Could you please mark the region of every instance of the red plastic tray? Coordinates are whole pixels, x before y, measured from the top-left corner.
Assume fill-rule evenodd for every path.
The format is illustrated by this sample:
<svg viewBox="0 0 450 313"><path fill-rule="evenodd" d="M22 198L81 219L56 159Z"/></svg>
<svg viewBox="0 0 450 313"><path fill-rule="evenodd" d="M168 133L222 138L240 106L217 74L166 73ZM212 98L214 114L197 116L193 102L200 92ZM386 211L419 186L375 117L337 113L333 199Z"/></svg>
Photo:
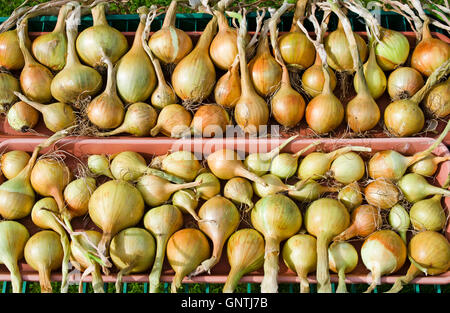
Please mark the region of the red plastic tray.
<svg viewBox="0 0 450 313"><path fill-rule="evenodd" d="M48 152L54 149L63 150L67 152L66 164L73 169L79 161L84 162L90 154L106 153L112 154L127 150L139 152L149 160L152 156L164 154L169 151L175 151L180 149L189 150L198 154L207 154L221 148L229 148L247 152L252 151L268 151L279 145L283 141L279 139L250 139L238 138L210 139L202 138L190 140L183 139L177 140L166 138L134 138L124 139L112 138L105 140L101 140L93 138L65 138L60 141L52 148L43 149L42 153ZM411 138L371 139L359 139L345 140L323 139L318 148L323 151L330 151L343 146L352 145L359 145L371 147L373 152L389 149L393 149L406 155L410 155L428 148L435 140L430 138ZM206 274L184 280L185 283L201 282L206 283L224 283L229 270L225 248L220 262L212 269L211 274ZM26 138L2 139L0 143L0 151L21 150L31 152L36 145L42 142L45 138L31 137ZM360 260L357 268L346 276L347 283L370 283L371 281L369 273ZM450 284L450 271L438 276L418 277L412 282L419 284ZM295 274L286 267L280 257L280 267L278 279L279 283L294 283L299 282ZM22 261L20 267L23 279L29 281L39 281L38 273ZM440 165L434 184L442 186L450 170L450 162L445 162ZM284 148L285 152L294 152L312 143L313 139L297 139ZM76 218L73 222L75 229L97 229L87 216L80 218ZM261 283L264 271L261 269L243 277L241 282ZM393 275L382 276L381 283L392 283L401 275L405 274L409 264L408 260L401 270ZM124 277L124 282L148 282L148 272ZM174 274L166 261L162 275L161 282L171 282ZM445 144L440 144L433 153L440 156L450 154ZM28 217L20 221L29 228L30 233L34 233L38 230ZM3 264L0 268L0 280L9 280L9 273ZM195 222L185 215L185 226L195 227ZM103 278L105 282L115 282L114 270L112 274ZM51 278L56 281L61 279L61 273L54 272ZM447 225L444 234L450 241L450 225ZM351 241L359 251L362 240ZM445 198L444 205L447 211L450 206L450 198ZM316 283L315 275L309 275L310 283ZM338 281L337 275L332 274L330 279L334 282ZM246 224L245 220L240 227L250 227L250 223ZM76 282L79 274L71 278ZM371 157L366 152L363 157ZM303 209L306 205L298 204ZM91 281L89 276L86 281Z"/></svg>

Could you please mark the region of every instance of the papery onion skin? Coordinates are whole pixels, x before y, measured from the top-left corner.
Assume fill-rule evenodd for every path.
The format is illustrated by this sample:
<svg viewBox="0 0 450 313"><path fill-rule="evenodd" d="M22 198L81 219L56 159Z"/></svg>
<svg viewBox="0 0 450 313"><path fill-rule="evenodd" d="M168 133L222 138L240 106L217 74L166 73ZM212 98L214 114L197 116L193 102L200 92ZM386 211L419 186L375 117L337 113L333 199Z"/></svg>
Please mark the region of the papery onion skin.
<svg viewBox="0 0 450 313"><path fill-rule="evenodd" d="M171 153L162 160L161 169L166 172L181 178L187 181L193 181L202 167L199 161L196 157L195 154L189 151L181 151L175 151Z"/></svg>
<svg viewBox="0 0 450 313"><path fill-rule="evenodd" d="M279 45L280 53L284 61L287 65L301 70L309 68L313 64L315 56L315 50L314 46L301 31L291 31L291 32L281 35L278 40Z"/></svg>
<svg viewBox="0 0 450 313"><path fill-rule="evenodd" d="M26 103L22 101L18 101L13 105L9 108L7 115L8 124L16 131L25 132L35 127L39 120L39 112L35 109Z"/></svg>
<svg viewBox="0 0 450 313"><path fill-rule="evenodd" d="M195 113L191 122L191 126L195 135L199 135L203 137L217 137L222 135L226 133L226 129L228 125L231 125L231 121L229 116L226 110L222 106L214 104L208 104L200 106Z"/></svg>
<svg viewBox="0 0 450 313"><path fill-rule="evenodd" d="M0 34L0 65L8 70L20 70L24 67L25 62L24 58L19 46L19 42L16 29L4 32ZM25 46L30 46L31 44L28 38Z"/></svg>
<svg viewBox="0 0 450 313"><path fill-rule="evenodd" d="M11 179L18 175L20 172L27 164L31 156L27 152L20 150L12 150L1 155L0 161L1 171L7 179Z"/></svg>
<svg viewBox="0 0 450 313"><path fill-rule="evenodd" d="M381 227L383 221L379 209L371 205L361 205L352 211L351 218L351 223L350 227L343 232L337 236L332 239L335 241L345 241L350 239L356 236L364 237L368 236L374 232Z"/></svg>
<svg viewBox="0 0 450 313"><path fill-rule="evenodd" d="M214 98L216 103L226 108L234 108L241 95L241 87L239 71L239 63L236 63L236 66L232 65L228 71L221 77L220 77L215 86L214 91Z"/></svg>
<svg viewBox="0 0 450 313"><path fill-rule="evenodd" d="M312 99L308 104L306 108L305 115L306 121L309 127L314 130L318 134L323 134L331 132L339 126L343 120L345 112L341 102L337 97L332 94L322 93Z"/></svg>
<svg viewBox="0 0 450 313"><path fill-rule="evenodd" d="M376 44L375 49L377 61L378 65L385 71L393 70L404 63L405 63L408 57L410 48L409 42L406 36L399 32L389 29L385 28L381 28L381 40Z"/></svg>
<svg viewBox="0 0 450 313"><path fill-rule="evenodd" d="M387 90L390 97L395 100L409 98L411 97L424 86L425 82L420 72L413 68L409 67L400 67L389 74L387 85Z"/></svg>
<svg viewBox="0 0 450 313"><path fill-rule="evenodd" d="M370 183L365 187L364 192L365 197L367 202L372 205L378 208L383 209L389 209L395 205L399 201L400 197L400 193L397 187L392 183L386 179L380 178Z"/></svg>
<svg viewBox="0 0 450 313"><path fill-rule="evenodd" d="M433 116L439 118L444 118L450 114L450 79L443 82L436 85L428 92L423 101L423 105L426 111Z"/></svg>
<svg viewBox="0 0 450 313"><path fill-rule="evenodd" d="M323 90L323 86L325 80L322 67L322 64L319 56L317 55L315 63L310 67L303 72L301 80L302 80L302 86L305 92L311 97L315 97L321 94ZM328 67L328 71L330 78L330 83L332 92L337 85L337 81L336 76L333 70Z"/></svg>
<svg viewBox="0 0 450 313"><path fill-rule="evenodd" d="M230 67L238 53L237 44L236 46L237 38L237 30L230 27L229 28L228 21L223 13L224 12L216 11L214 13L218 20L218 25L219 29L217 33L211 43L209 50L211 58L215 65L222 70L226 70Z"/></svg>
<svg viewBox="0 0 450 313"><path fill-rule="evenodd" d="M353 183L347 185L339 191L338 196L338 200L345 205L347 209L351 212L356 208L362 204L363 200L361 188L357 182L353 182Z"/></svg>
<svg viewBox="0 0 450 313"><path fill-rule="evenodd" d="M389 104L384 113L384 119L385 125L389 132L395 136L401 137L410 136L415 134L419 132L423 129L425 122L425 118L423 112L417 104L407 99L402 100L398 100Z"/></svg>
<svg viewBox="0 0 450 313"><path fill-rule="evenodd" d="M187 131L189 129L192 119L192 114L182 106L178 104L171 104L164 107L159 113L156 126L151 130L151 136L156 136L160 132L165 135L169 137L180 137L182 133Z"/></svg>
<svg viewBox="0 0 450 313"><path fill-rule="evenodd" d="M63 195L71 216L75 217L84 215L88 212L88 208L89 202L90 197L96 188L96 180L91 177L84 177L72 181L65 187Z"/></svg>

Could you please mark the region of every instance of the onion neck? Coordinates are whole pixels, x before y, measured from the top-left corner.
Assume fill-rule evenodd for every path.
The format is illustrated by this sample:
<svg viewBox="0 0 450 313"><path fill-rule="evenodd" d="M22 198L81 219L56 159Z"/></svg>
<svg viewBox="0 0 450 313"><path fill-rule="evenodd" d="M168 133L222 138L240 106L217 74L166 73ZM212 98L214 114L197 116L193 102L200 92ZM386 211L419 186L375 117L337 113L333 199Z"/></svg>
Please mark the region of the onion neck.
<svg viewBox="0 0 450 313"><path fill-rule="evenodd" d="M318 289L317 290L318 293L330 293L332 292L330 279L329 268L328 250L328 246L332 238L332 235L325 232L321 232L317 237L317 270L316 272Z"/></svg>
<svg viewBox="0 0 450 313"><path fill-rule="evenodd" d="M246 178L251 181L253 181L264 186L265 187L269 186L268 185L262 178L255 174L247 170L243 167L235 167L233 171L236 177L237 176L238 176Z"/></svg>
<svg viewBox="0 0 450 313"><path fill-rule="evenodd" d="M345 275L345 266L344 268L340 268L338 271L338 276L339 280L337 290L336 288L336 293L348 293L347 286L346 288Z"/></svg>
<svg viewBox="0 0 450 313"><path fill-rule="evenodd" d="M355 223L352 223L349 227L340 234L334 237L333 240L334 241L346 241L358 235L358 231L357 227Z"/></svg>
<svg viewBox="0 0 450 313"><path fill-rule="evenodd" d="M116 81L114 73L114 67L111 61L108 57L104 57L104 60L107 65L107 83L104 92L111 96L116 94L116 89L117 91L116 85Z"/></svg>
<svg viewBox="0 0 450 313"><path fill-rule="evenodd" d="M240 70L241 76L241 97L251 97L257 95L250 77L250 72L247 64L246 55L246 48L245 50L246 43L245 36L240 33L237 40L237 44L239 59Z"/></svg>
<svg viewBox="0 0 450 313"><path fill-rule="evenodd" d="M261 160L265 161L269 161L276 157L281 151L283 149L292 141L298 137L298 135L294 135L296 136L292 136L286 140L281 144L269 152L260 154L260 156Z"/></svg>
<svg viewBox="0 0 450 313"><path fill-rule="evenodd" d="M132 270L134 266L134 262L131 262L133 263L129 265L118 272L116 279L115 285L116 293L121 293L121 289L122 281L123 276L128 274Z"/></svg>
<svg viewBox="0 0 450 313"><path fill-rule="evenodd" d="M200 181L196 181L192 182L183 184L175 184L169 183L166 188L166 191L171 193L171 194L179 190L191 188L196 187L202 184L202 182Z"/></svg>
<svg viewBox="0 0 450 313"><path fill-rule="evenodd" d="M371 269L371 273L372 281L368 288L364 293L371 293L376 287L376 286L380 284L381 276L379 266L375 266L375 267Z"/></svg>
<svg viewBox="0 0 450 313"><path fill-rule="evenodd" d="M405 285L411 282L414 278L418 276L421 272L414 264L411 264L405 276L399 277L395 282L392 287L387 293L396 293L400 292L403 288L403 285Z"/></svg>
<svg viewBox="0 0 450 313"><path fill-rule="evenodd" d="M300 29L297 23L298 20L304 17L305 13L306 5L307 7L308 0L298 0L296 4L292 24L290 30L290 32L300 32Z"/></svg>
<svg viewBox="0 0 450 313"><path fill-rule="evenodd" d="M104 289L104 285L100 269L100 267L98 264L94 264L94 269L91 275L92 277L92 286L95 294L96 293L105 293Z"/></svg>
<svg viewBox="0 0 450 313"><path fill-rule="evenodd" d="M40 268L38 272L39 274L39 280L41 289L41 293L52 293L52 289L50 277L51 273L50 269L46 268Z"/></svg>
<svg viewBox="0 0 450 313"><path fill-rule="evenodd" d="M433 38L430 31L429 26L430 21L428 18L424 20L422 28L422 41L428 40Z"/></svg>
<svg viewBox="0 0 450 313"><path fill-rule="evenodd" d="M69 68L72 66L80 64L80 63L76 50L75 43L76 37L77 39L78 32L76 27L66 27L67 41L67 52L66 63L65 68Z"/></svg>
<svg viewBox="0 0 450 313"><path fill-rule="evenodd" d="M108 25L109 25L106 18L105 9L106 4L105 2L101 2L91 9L93 20L93 26Z"/></svg>
<svg viewBox="0 0 450 313"><path fill-rule="evenodd" d="M68 5L63 5L59 11L58 15L57 22L53 31L53 33L63 33L65 32L65 28L66 20L68 13L72 10L72 6Z"/></svg>
<svg viewBox="0 0 450 313"><path fill-rule="evenodd" d="M306 271L302 268L300 268L296 266L296 272L298 277L300 281L300 293L309 293L310 291L310 287L309 282L307 278L307 271Z"/></svg>
<svg viewBox="0 0 450 313"><path fill-rule="evenodd" d="M20 100L26 103L38 111L42 113L45 109L46 107L47 106L40 103L32 101L27 98L23 95L19 93L16 94Z"/></svg>
<svg viewBox="0 0 450 313"><path fill-rule="evenodd" d="M232 267L227 277L226 283L225 284L223 288L223 293L233 293L243 275L242 270L241 268L233 267Z"/></svg>
<svg viewBox="0 0 450 313"><path fill-rule="evenodd" d="M177 4L177 0L172 0L170 4L168 9L167 9L162 28L164 28L172 26L174 27L175 26L176 14Z"/></svg>
<svg viewBox="0 0 450 313"><path fill-rule="evenodd" d="M320 144L322 142L320 141L315 141L306 147L298 151L294 154L292 156L293 158L299 160L297 159L307 151L312 148Z"/></svg>
<svg viewBox="0 0 450 313"><path fill-rule="evenodd" d="M179 272L176 272L171 285L171 293L177 293L178 289L181 287L182 281L184 278L184 274Z"/></svg>
<svg viewBox="0 0 450 313"><path fill-rule="evenodd" d="M206 54L209 58L209 48L212 40L217 31L217 18L218 17L214 16L213 17L208 24L200 37L194 50L200 51Z"/></svg>
<svg viewBox="0 0 450 313"><path fill-rule="evenodd" d="M230 27L227 19L224 13L218 10L214 10L213 12L214 14L217 18L219 32L224 32L230 29Z"/></svg>
<svg viewBox="0 0 450 313"><path fill-rule="evenodd" d="M67 293L68 291L68 283L69 265L71 249L70 248L70 243L69 239L63 228L64 233L59 233L64 255L62 263L62 274L61 289L61 293Z"/></svg>
<svg viewBox="0 0 450 313"><path fill-rule="evenodd" d="M27 28L28 23L28 19L26 18L21 21L21 22L19 27L17 31L17 33L19 41L19 46L24 58L25 62L25 66L33 64L37 64L30 52L26 46L27 39L27 35L28 27Z"/></svg>
<svg viewBox="0 0 450 313"><path fill-rule="evenodd" d="M145 27L145 18L143 19L141 18L140 22L136 31L132 46L130 50L130 51L136 49L143 49L142 42L142 35L144 31Z"/></svg>
<svg viewBox="0 0 450 313"><path fill-rule="evenodd" d="M168 238L168 236L164 235L156 235L156 245L157 243L156 255L153 267L151 272L149 276L149 293L157 293L159 288L161 272L162 272L163 265Z"/></svg>
<svg viewBox="0 0 450 313"><path fill-rule="evenodd" d="M278 289L278 284L277 280L279 268L278 255L279 257L279 245L280 245L279 241L270 237L266 239L265 249L264 266L264 275L263 279L261 283L261 293L277 293Z"/></svg>
<svg viewBox="0 0 450 313"><path fill-rule="evenodd" d="M12 288L13 293L21 293L22 281L22 279L20 271L16 260L10 260L6 261L3 261L3 262L9 271L11 280Z"/></svg>

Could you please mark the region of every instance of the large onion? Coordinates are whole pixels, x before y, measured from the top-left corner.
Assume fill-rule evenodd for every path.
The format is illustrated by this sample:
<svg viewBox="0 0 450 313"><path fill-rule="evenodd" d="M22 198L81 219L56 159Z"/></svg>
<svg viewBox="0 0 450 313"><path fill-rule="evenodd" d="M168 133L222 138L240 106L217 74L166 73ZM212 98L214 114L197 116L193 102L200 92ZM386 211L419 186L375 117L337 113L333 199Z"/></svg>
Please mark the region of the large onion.
<svg viewBox="0 0 450 313"><path fill-rule="evenodd" d="M210 55L212 60L217 67L223 70L227 70L232 64L234 60L238 53L237 44L237 30L230 27L228 21L223 12L215 9L214 14L217 18L218 24L218 31L211 43L209 50Z"/></svg>

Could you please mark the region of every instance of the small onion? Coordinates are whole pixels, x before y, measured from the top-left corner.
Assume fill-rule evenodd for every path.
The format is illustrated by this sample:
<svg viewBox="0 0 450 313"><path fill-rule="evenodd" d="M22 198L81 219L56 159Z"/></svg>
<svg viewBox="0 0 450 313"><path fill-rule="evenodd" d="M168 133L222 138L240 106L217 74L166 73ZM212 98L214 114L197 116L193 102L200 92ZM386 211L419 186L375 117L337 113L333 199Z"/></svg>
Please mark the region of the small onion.
<svg viewBox="0 0 450 313"><path fill-rule="evenodd" d="M254 204L252 200L253 196L253 188L251 183L247 179L239 177L234 177L227 181L224 187L223 191L224 197L225 197L231 200L236 204L243 204L247 205L247 211L253 208Z"/></svg>
<svg viewBox="0 0 450 313"><path fill-rule="evenodd" d="M410 217L408 213L404 207L399 204L396 204L390 209L388 219L390 226L399 233L400 236L406 244L407 241L406 234L409 228L410 224Z"/></svg>
<svg viewBox="0 0 450 313"><path fill-rule="evenodd" d="M209 137L216 137L223 136L226 132L227 126L232 124L228 113L222 106L214 104L207 104L199 107L195 113L191 122L191 128L194 136Z"/></svg>
<svg viewBox="0 0 450 313"><path fill-rule="evenodd" d="M352 152L349 152L338 156L332 163L330 169L333 173L332 175L336 181L345 184L349 184L355 181L357 181L364 177L365 173L365 164L362 158L356 153Z"/></svg>
<svg viewBox="0 0 450 313"><path fill-rule="evenodd" d="M322 194L332 192L336 192L339 190L336 188L320 184L312 179L307 181L300 181L295 184L293 190L289 190L288 193L289 197L301 202L310 202L316 200L320 198Z"/></svg>
<svg viewBox="0 0 450 313"><path fill-rule="evenodd" d="M445 156L439 157L432 155L428 155L428 156L421 160L415 163L409 167L410 171L423 176L433 176L436 172L440 163L450 160L450 156Z"/></svg>
<svg viewBox="0 0 450 313"><path fill-rule="evenodd" d="M253 187L255 194L259 196L259 197L263 197L286 191L295 190L296 188L295 186L291 185L287 185L282 182L281 179L276 176L272 174L267 174L260 177L266 184L265 186L261 184L254 182L253 183Z"/></svg>
<svg viewBox="0 0 450 313"><path fill-rule="evenodd" d="M197 221L201 220L198 216L196 211L198 206L198 198L194 191L193 191L189 189L183 189L185 190L180 190L175 192L172 197L172 204L179 208L182 213L188 213Z"/></svg>
<svg viewBox="0 0 450 313"><path fill-rule="evenodd" d="M362 237L367 237L381 227L382 223L382 218L379 210L373 206L369 205L361 205L352 211L351 218L351 225L344 231L335 237L334 236L333 241L345 241L357 236Z"/></svg>
<svg viewBox="0 0 450 313"><path fill-rule="evenodd" d="M444 118L450 114L450 97L449 99L450 91L450 79L443 82L436 85L428 92L423 101L423 105L426 111L433 116L439 118Z"/></svg>
<svg viewBox="0 0 450 313"><path fill-rule="evenodd" d="M409 98L411 97L424 86L425 82L420 72L413 68L409 67L400 67L395 70L391 72L388 78L387 88L389 96L394 100L401 99Z"/></svg>
<svg viewBox="0 0 450 313"><path fill-rule="evenodd" d="M215 86L214 91L214 99L217 104L230 109L234 108L241 95L241 79L239 73L239 60L237 57L236 60L224 75L220 77Z"/></svg>
<svg viewBox="0 0 450 313"><path fill-rule="evenodd" d="M357 182L354 182L347 185L339 191L337 199L346 206L350 213L351 212L356 208L362 204L363 200L361 188Z"/></svg>
<svg viewBox="0 0 450 313"><path fill-rule="evenodd" d="M303 88L306 93L311 97L315 97L321 94L323 90L325 80L322 67L322 62L319 54L316 54L316 58L314 64L303 72L301 79ZM337 84L337 80L335 74L331 68L327 68L330 78L330 87L332 92L335 89Z"/></svg>
<svg viewBox="0 0 450 313"><path fill-rule="evenodd" d="M96 180L91 177L83 177L74 180L67 185L64 189L64 193L63 194L65 203L67 204L68 209L71 216L74 217L85 215L88 211L89 199L92 194L96 188Z"/></svg>
<svg viewBox="0 0 450 313"><path fill-rule="evenodd" d="M196 187L195 191L197 196L205 200L208 200L217 195L220 194L221 186L219 179L213 174L209 172L205 172L207 173L202 173L197 176L195 180L195 182L201 183L200 184L200 185Z"/></svg>
<svg viewBox="0 0 450 313"><path fill-rule="evenodd" d="M386 179L380 178L373 181L366 186L364 190L364 194L367 202L372 205L378 208L387 210L391 208L399 201L400 197L400 193L397 187L392 183Z"/></svg>
<svg viewBox="0 0 450 313"><path fill-rule="evenodd" d="M188 151L183 151L179 150L171 153L163 158L161 165L161 169L166 172L170 174L174 175L184 180L189 182L194 180L197 176L202 167L200 163L192 152Z"/></svg>
<svg viewBox="0 0 450 313"><path fill-rule="evenodd" d="M447 221L447 217L445 212L441 204L442 195L437 194L428 199L424 199L416 202L410 209L410 217L411 223L415 230L420 231L426 230L437 231L441 231L444 227Z"/></svg>
<svg viewBox="0 0 450 313"><path fill-rule="evenodd" d="M19 41L16 29L12 30L6 31L0 34L0 65L8 70L21 70L25 64L24 57L22 53L19 45ZM27 36L25 43L28 48L32 44ZM28 33L28 31L25 32Z"/></svg>
<svg viewBox="0 0 450 313"><path fill-rule="evenodd" d="M90 155L88 158L87 164L89 169L94 175L99 175L97 176L103 175L108 177L112 179L114 179L112 172L111 174L110 166L110 162L108 158L104 155Z"/></svg>
<svg viewBox="0 0 450 313"><path fill-rule="evenodd" d="M211 43L209 50L210 55L212 60L217 67L223 70L227 70L232 64L235 58L238 53L237 44L236 46L237 38L237 31L229 26L228 21L225 16L223 12L216 10L215 9L214 14L217 18L218 22L218 31Z"/></svg>
<svg viewBox="0 0 450 313"><path fill-rule="evenodd" d="M413 203L426 198L428 196L438 194L445 196L450 196L450 190L431 185L427 181L424 177L418 174L414 173L409 173L402 177L398 182L398 188L402 191L403 195L408 201Z"/></svg>
<svg viewBox="0 0 450 313"><path fill-rule="evenodd" d="M155 136L161 132L162 133L167 136L176 138L181 136L185 132L189 129L192 119L192 114L182 106L177 104L171 104L162 108L162 109L159 113L157 121L156 126L152 128L150 132L151 136Z"/></svg>
<svg viewBox="0 0 450 313"><path fill-rule="evenodd" d="M6 112L6 107L16 102L17 98L13 91L20 92L20 85L18 80L12 75L8 73L0 72L0 113Z"/></svg>
<svg viewBox="0 0 450 313"><path fill-rule="evenodd" d="M408 40L406 36L400 32L393 30L380 27L380 41L376 44L375 48L376 58L377 62L383 71L389 71L394 69L406 62L409 55L410 46Z"/></svg>
<svg viewBox="0 0 450 313"><path fill-rule="evenodd" d="M34 108L25 102L20 100L10 107L6 115L9 126L15 130L22 132L26 132L31 129L35 127L39 120L39 112Z"/></svg>
<svg viewBox="0 0 450 313"><path fill-rule="evenodd" d="M328 249L329 261L330 269L334 272L338 274L339 280L338 286L335 293L348 293L346 286L345 279L345 274L353 271L356 267L358 263L358 254L356 250L353 245L347 242L333 242Z"/></svg>
<svg viewBox="0 0 450 313"><path fill-rule="evenodd" d="M18 175L25 167L30 159L30 155L27 152L19 150L13 150L2 154L0 161L1 171L7 179L11 179Z"/></svg>

